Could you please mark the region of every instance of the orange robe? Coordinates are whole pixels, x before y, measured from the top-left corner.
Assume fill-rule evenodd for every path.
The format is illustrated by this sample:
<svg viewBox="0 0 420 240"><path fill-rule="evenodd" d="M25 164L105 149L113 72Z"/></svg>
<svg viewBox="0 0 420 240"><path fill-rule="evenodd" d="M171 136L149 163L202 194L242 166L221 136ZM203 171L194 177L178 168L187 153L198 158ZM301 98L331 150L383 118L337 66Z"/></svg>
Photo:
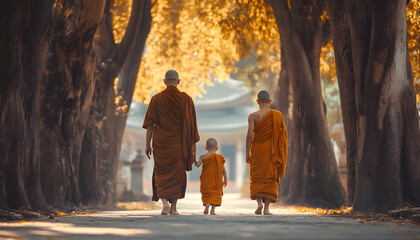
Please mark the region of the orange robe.
<svg viewBox="0 0 420 240"><path fill-rule="evenodd" d="M202 199L203 205L209 204L219 206L221 205L223 192L223 169L225 161L224 157L219 154L215 153L210 155L204 160L202 170L200 177L200 191L202 195Z"/></svg>
<svg viewBox="0 0 420 240"><path fill-rule="evenodd" d="M153 195L152 199L156 201L161 198L165 198L170 200L184 198L186 187L186 171L192 170L192 158L195 157L195 145L199 140L194 103L190 97L185 93L181 92L174 86L168 86L165 90L153 96L147 110L142 128L146 128L151 124L155 124L152 143L154 163L153 180Z"/></svg>
<svg viewBox="0 0 420 240"><path fill-rule="evenodd" d="M278 195L278 185L280 181L280 177L284 177L287 161L287 132L282 114L278 111L270 110L257 126L254 130L254 134L251 147L250 166L250 193L251 199L262 198L268 199L271 202L276 202Z"/></svg>

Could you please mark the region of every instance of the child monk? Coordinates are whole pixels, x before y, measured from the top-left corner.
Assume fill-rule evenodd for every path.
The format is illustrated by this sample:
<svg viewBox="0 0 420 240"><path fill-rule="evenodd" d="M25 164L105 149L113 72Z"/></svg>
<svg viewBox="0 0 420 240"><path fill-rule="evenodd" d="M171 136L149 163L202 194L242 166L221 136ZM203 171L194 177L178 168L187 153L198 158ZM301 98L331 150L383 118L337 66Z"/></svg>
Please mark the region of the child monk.
<svg viewBox="0 0 420 240"><path fill-rule="evenodd" d="M226 170L224 166L225 160L221 154L217 154L216 151L218 150L217 141L215 138L209 138L206 142L206 147L207 153L200 156L198 161L194 160L194 164L198 167L203 163L203 166L200 178L200 191L202 195L202 200L205 207L204 214L208 214L209 208L211 204L211 208L210 215L216 215L215 211L215 207L221 205L223 192L223 186L226 187L227 185L227 175Z"/></svg>

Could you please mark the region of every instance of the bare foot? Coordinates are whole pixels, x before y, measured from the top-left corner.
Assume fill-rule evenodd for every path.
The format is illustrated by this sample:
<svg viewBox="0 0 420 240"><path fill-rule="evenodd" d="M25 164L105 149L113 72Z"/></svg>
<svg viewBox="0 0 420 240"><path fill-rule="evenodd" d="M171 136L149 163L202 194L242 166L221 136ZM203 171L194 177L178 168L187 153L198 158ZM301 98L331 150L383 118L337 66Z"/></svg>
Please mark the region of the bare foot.
<svg viewBox="0 0 420 240"><path fill-rule="evenodd" d="M206 215L207 215L209 211L209 206L211 205L207 204L206 205L203 213Z"/></svg>
<svg viewBox="0 0 420 240"><path fill-rule="evenodd" d="M168 215L170 212L170 207L168 203L165 204L164 202L162 210L161 215Z"/></svg>
<svg viewBox="0 0 420 240"><path fill-rule="evenodd" d="M259 215L263 214L262 213L263 206L258 206L255 212L255 214Z"/></svg>
<svg viewBox="0 0 420 240"><path fill-rule="evenodd" d="M267 210L264 210L264 215L274 215L272 213Z"/></svg>
<svg viewBox="0 0 420 240"><path fill-rule="evenodd" d="M175 210L171 210L170 214L173 215L179 215L179 213Z"/></svg>
<svg viewBox="0 0 420 240"><path fill-rule="evenodd" d="M211 211L210 213L211 215L215 215L217 214L213 211Z"/></svg>

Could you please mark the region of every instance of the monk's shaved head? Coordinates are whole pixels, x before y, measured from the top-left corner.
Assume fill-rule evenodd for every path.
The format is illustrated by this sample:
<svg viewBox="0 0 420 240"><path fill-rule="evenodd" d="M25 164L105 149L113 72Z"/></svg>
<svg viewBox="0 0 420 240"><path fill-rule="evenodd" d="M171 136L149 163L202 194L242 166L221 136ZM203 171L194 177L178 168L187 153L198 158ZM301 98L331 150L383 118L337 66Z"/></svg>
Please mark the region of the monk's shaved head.
<svg viewBox="0 0 420 240"><path fill-rule="evenodd" d="M268 103L270 99L269 93L267 91L263 90L258 93L258 97L257 98L260 103Z"/></svg>
<svg viewBox="0 0 420 240"><path fill-rule="evenodd" d="M178 81L179 80L179 76L177 72L174 70L168 70L165 75L165 80L170 83L174 83Z"/></svg>
<svg viewBox="0 0 420 240"><path fill-rule="evenodd" d="M210 138L206 141L206 145L207 149L213 149L217 147L217 140L214 138Z"/></svg>

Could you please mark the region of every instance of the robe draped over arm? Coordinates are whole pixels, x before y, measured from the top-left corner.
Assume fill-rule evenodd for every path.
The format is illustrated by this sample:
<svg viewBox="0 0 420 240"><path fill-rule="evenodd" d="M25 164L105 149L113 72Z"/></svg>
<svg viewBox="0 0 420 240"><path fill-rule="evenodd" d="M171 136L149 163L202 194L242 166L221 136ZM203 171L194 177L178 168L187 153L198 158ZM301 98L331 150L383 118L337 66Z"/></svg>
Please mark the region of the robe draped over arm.
<svg viewBox="0 0 420 240"><path fill-rule="evenodd" d="M272 156L272 160L275 167L277 167L278 177L284 177L287 163L288 148L287 141L288 137L285 124L284 119L281 113L276 111L277 112L273 112L273 132L271 152Z"/></svg>
<svg viewBox="0 0 420 240"><path fill-rule="evenodd" d="M192 169L193 159L196 153L195 145L200 139L197 126L196 113L192 98L185 94L183 104L184 112L183 121L182 136L183 134L182 149L183 157L185 165L185 171L191 171Z"/></svg>
<svg viewBox="0 0 420 240"><path fill-rule="evenodd" d="M155 98L152 97L152 98L147 109L146 113L142 127L145 129L147 129L148 126L157 122L157 114L156 107Z"/></svg>

